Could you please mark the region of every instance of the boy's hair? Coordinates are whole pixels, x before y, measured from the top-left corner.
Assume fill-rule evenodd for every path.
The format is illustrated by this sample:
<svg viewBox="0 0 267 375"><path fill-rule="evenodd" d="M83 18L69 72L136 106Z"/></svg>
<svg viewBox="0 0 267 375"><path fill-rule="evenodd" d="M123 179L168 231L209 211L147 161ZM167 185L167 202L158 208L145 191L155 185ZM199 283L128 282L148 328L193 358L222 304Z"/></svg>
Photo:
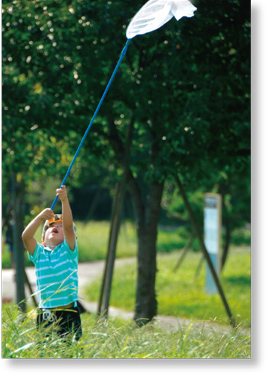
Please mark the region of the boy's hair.
<svg viewBox="0 0 267 375"><path fill-rule="evenodd" d="M55 214L53 219L50 220L46 220L44 226L43 225L42 236L42 241L44 241L45 235L45 234L47 230L51 225L52 224L56 222L62 222L62 214ZM75 224L73 222L74 233L75 231L76 241L77 239L77 232Z"/></svg>

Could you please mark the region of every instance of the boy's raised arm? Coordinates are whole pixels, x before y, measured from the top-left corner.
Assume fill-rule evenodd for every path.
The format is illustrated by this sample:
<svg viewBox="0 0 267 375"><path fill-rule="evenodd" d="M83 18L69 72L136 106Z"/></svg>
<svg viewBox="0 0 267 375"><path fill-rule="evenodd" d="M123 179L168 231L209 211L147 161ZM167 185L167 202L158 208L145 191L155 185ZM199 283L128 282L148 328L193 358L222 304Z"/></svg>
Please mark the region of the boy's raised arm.
<svg viewBox="0 0 267 375"><path fill-rule="evenodd" d="M25 229L22 234L22 239L26 248L28 252L32 255L34 254L34 251L37 245L37 241L35 240L34 236L37 230L44 220L49 220L53 218L54 217L54 213L53 212L50 208L47 208L44 210L31 221Z"/></svg>
<svg viewBox="0 0 267 375"><path fill-rule="evenodd" d="M62 204L62 216L64 235L66 241L71 250L74 251L75 247L75 234L73 226L73 218L71 209L67 195L66 187L64 184L61 188L56 190L57 194L57 195L60 199Z"/></svg>

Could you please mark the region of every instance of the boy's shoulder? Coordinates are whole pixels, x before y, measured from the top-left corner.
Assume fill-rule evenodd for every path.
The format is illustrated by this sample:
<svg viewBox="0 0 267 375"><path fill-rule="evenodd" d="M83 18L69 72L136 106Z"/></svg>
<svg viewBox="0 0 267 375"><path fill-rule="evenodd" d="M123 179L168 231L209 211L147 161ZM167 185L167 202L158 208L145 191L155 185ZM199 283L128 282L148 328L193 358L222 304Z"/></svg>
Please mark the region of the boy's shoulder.
<svg viewBox="0 0 267 375"><path fill-rule="evenodd" d="M72 255L72 257L78 256L78 246L76 238L75 240L75 246L74 250L71 250L71 249L67 242L65 238L64 239L64 240L62 244L65 249L66 249L68 253Z"/></svg>

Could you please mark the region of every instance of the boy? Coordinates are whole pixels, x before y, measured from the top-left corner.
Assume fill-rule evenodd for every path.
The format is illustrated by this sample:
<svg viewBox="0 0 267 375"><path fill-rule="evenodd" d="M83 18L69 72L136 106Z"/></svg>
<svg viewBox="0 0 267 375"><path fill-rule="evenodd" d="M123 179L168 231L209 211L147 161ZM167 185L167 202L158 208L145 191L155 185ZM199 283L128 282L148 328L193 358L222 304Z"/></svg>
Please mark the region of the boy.
<svg viewBox="0 0 267 375"><path fill-rule="evenodd" d="M62 215L54 215L52 209L48 208L44 210L31 221L22 234L22 239L32 261L35 265L36 271L37 287L40 298L39 309L37 319L37 328L41 325L48 326L56 322L58 328L57 333L61 336L66 336L73 332L75 340L79 340L82 334L80 314L77 304L78 300L78 251L72 213L67 195L66 187L63 186L55 192L61 201L62 207ZM34 237L35 233L44 220L46 220L43 228L42 239L42 244L38 243Z"/></svg>

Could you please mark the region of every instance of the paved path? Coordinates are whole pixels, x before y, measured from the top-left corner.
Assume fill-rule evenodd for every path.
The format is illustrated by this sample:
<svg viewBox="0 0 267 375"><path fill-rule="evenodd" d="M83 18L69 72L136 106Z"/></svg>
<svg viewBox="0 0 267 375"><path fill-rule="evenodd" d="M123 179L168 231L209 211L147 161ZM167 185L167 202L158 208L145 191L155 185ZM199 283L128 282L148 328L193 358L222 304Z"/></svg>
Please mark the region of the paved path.
<svg viewBox="0 0 267 375"><path fill-rule="evenodd" d="M92 282L97 278L103 274L105 265L104 261L93 262L79 263L78 271L79 283L79 296L82 303L91 313L96 313L97 309L97 302L92 302L87 300L87 297L84 292L84 287ZM11 301L15 302L16 298L15 281L14 269L7 269L2 271L2 301ZM155 324L167 331L171 331L176 330L182 327L188 327L192 320L182 319L178 317L164 316L157 316L155 320ZM213 332L218 331L226 333L231 331L231 326L225 326L211 322L195 322L192 329L202 329L212 330ZM111 306L109 309L109 315L113 317L120 317L128 320L132 320L134 316L134 312L127 312L121 309L115 308ZM33 290L36 291L36 280L34 267L26 267L26 271ZM131 259L116 259L115 264L115 268L129 264L136 260L129 258ZM245 329L241 331L245 334L250 334L250 329ZM28 289L26 287L26 297L30 296Z"/></svg>

